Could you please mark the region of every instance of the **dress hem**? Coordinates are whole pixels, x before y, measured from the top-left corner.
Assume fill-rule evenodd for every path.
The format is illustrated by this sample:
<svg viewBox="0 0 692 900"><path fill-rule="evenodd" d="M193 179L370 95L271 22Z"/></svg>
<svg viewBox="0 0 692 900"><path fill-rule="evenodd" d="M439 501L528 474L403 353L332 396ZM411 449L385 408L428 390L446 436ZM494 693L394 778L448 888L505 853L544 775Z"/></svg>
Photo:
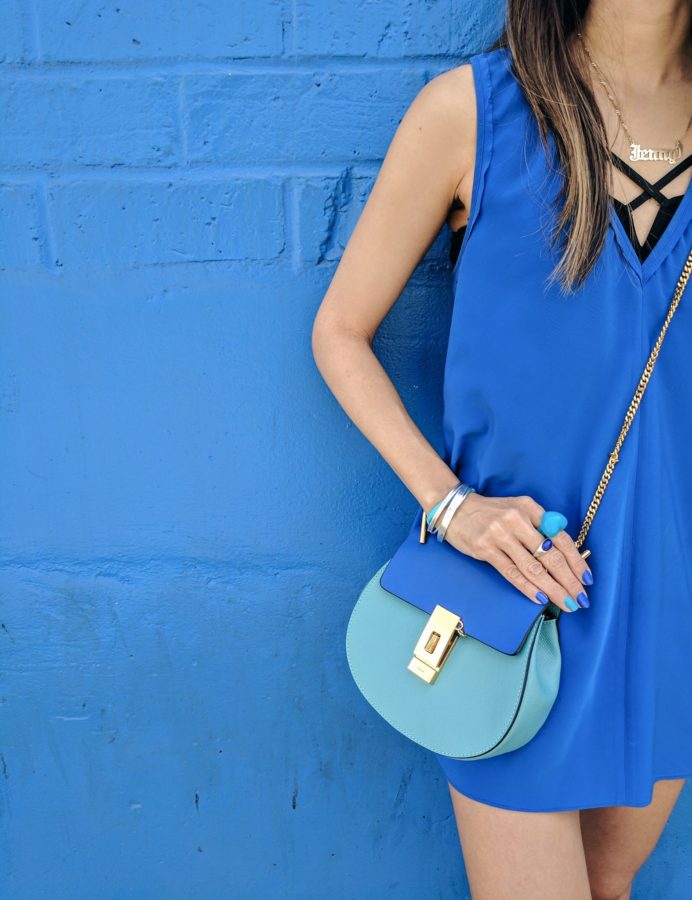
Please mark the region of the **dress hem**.
<svg viewBox="0 0 692 900"><path fill-rule="evenodd" d="M510 806L479 797L455 787L450 780L445 780L461 794L469 798L491 806L512 811L529 812L554 812L571 811L619 806L635 807L639 808L647 806L653 801L653 787L657 781L666 780L686 779L692 777L692 771L679 774L668 774L655 776L651 785L649 799L644 802L601 802L578 806L560 806L537 809L518 806Z"/></svg>

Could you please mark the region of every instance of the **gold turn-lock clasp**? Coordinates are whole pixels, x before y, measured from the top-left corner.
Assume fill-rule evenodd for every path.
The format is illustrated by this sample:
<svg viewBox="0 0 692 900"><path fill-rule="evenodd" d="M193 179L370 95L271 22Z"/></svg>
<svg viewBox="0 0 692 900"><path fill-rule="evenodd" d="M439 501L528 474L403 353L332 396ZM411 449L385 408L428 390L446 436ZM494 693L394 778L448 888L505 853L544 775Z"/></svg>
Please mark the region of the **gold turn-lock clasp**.
<svg viewBox="0 0 692 900"><path fill-rule="evenodd" d="M408 669L424 681L430 684L434 683L451 650L459 636L465 636L462 618L437 603L430 615L419 637L414 649L414 654L408 665Z"/></svg>

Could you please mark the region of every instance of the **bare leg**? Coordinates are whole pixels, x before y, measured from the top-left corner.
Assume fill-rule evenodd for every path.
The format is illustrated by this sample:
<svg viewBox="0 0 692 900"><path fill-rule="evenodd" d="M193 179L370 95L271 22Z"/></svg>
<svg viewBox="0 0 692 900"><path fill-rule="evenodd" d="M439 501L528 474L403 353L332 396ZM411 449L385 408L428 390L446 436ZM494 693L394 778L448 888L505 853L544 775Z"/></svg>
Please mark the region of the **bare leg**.
<svg viewBox="0 0 692 900"><path fill-rule="evenodd" d="M594 900L630 900L633 878L654 849L673 809L686 779L656 781L651 802L647 807L631 807L621 806L582 810L580 815L585 855Z"/></svg>
<svg viewBox="0 0 692 900"><path fill-rule="evenodd" d="M490 806L465 796L448 783L457 824L464 862L473 900L567 900L592 900L581 835L579 810L549 813L512 811Z"/></svg>

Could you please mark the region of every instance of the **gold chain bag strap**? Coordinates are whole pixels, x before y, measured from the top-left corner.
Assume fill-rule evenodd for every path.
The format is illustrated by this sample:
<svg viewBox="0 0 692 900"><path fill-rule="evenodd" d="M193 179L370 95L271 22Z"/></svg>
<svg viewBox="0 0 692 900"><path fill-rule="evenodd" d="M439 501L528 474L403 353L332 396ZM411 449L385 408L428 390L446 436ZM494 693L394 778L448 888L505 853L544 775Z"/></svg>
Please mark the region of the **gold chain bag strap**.
<svg viewBox="0 0 692 900"><path fill-rule="evenodd" d="M660 332L647 361L643 372L628 409L620 432L589 506L585 518L575 542L578 548L582 546L610 478L619 459L619 452L641 401L654 368L661 346L669 325L682 297L692 269L692 249L689 254L680 275L667 313ZM584 559L590 555L590 550L584 550L581 554Z"/></svg>

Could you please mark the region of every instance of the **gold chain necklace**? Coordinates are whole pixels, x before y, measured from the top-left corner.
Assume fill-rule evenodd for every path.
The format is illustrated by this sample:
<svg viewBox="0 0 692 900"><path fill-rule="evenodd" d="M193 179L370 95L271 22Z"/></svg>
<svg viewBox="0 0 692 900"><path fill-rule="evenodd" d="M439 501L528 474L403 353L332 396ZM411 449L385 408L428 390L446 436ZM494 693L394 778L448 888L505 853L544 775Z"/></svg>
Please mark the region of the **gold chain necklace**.
<svg viewBox="0 0 692 900"><path fill-rule="evenodd" d="M682 141L686 135L692 122L691 115L682 138L677 139L673 148L661 148L643 147L634 140L625 122L619 107L600 67L593 58L580 31L576 31L592 66L599 77L597 79L604 88L630 144L630 151L629 160L634 161L652 161L663 160L672 165L682 157Z"/></svg>

